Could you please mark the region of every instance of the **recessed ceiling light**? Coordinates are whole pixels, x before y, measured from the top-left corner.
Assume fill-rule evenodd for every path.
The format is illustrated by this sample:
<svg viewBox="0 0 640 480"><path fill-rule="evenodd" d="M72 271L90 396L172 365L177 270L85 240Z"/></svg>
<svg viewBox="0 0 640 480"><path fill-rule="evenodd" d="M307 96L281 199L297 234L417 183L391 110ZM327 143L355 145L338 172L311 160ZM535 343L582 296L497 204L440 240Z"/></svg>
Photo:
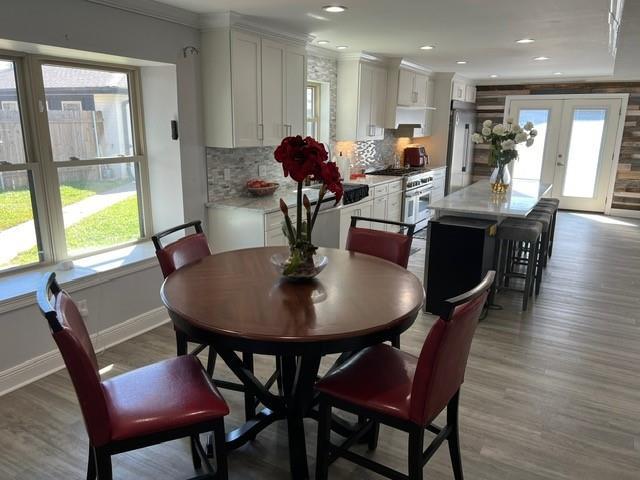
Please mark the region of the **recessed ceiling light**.
<svg viewBox="0 0 640 480"><path fill-rule="evenodd" d="M435 47L432 45L425 45L420 47L421 50L433 50Z"/></svg>
<svg viewBox="0 0 640 480"><path fill-rule="evenodd" d="M543 56L537 56L539 57L534 57L533 60L538 61L545 61L550 59L549 57Z"/></svg>
<svg viewBox="0 0 640 480"><path fill-rule="evenodd" d="M337 48L335 49L343 50L348 48L349 47L344 45L340 45L335 47Z"/></svg>
<svg viewBox="0 0 640 480"><path fill-rule="evenodd" d="M552 74L557 75L561 75L564 73L562 72L555 72Z"/></svg>
<svg viewBox="0 0 640 480"><path fill-rule="evenodd" d="M325 40L319 40L316 42L320 45L325 45L330 43L329 41Z"/></svg>
<svg viewBox="0 0 640 480"><path fill-rule="evenodd" d="M329 5L327 6L322 7L323 10L332 13L339 13L344 12L348 8L343 6L337 5Z"/></svg>
<svg viewBox="0 0 640 480"><path fill-rule="evenodd" d="M535 41L534 39L530 38L523 38L518 40L517 39L516 43L521 44L525 44L534 43Z"/></svg>
<svg viewBox="0 0 640 480"><path fill-rule="evenodd" d="M499 76L496 74L492 74L491 73L490 78L496 78Z"/></svg>
<svg viewBox="0 0 640 480"><path fill-rule="evenodd" d="M467 64L467 61L463 60L462 60L455 62L459 65L463 65Z"/></svg>

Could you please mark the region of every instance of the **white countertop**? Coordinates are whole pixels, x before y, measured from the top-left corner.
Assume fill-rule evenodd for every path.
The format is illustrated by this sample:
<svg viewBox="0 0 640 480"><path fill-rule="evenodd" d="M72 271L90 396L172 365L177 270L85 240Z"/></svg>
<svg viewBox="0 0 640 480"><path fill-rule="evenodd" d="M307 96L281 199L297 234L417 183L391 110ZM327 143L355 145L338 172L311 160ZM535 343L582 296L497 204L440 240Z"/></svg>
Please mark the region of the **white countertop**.
<svg viewBox="0 0 640 480"><path fill-rule="evenodd" d="M530 180L513 180L506 194L495 194L491 192L489 180L482 180L459 190L438 201L431 203L430 208L437 210L440 215L450 212L466 213L496 217L526 217L536 205L539 200L551 190L552 185Z"/></svg>
<svg viewBox="0 0 640 480"><path fill-rule="evenodd" d="M238 208L261 211L266 214L279 211L279 202L281 197L286 202L288 207L294 207L297 201L296 192L296 184L292 182L282 183L280 188L271 196L263 197L252 196L247 193L246 195L228 198L206 203L206 206L210 208ZM383 184L389 183L395 181L401 181L401 177L392 176L368 175L362 178L346 181L347 184L366 184L371 188ZM316 202L319 193L318 189L306 187L303 193L306 194L311 202ZM324 196L326 201L334 196L330 191ZM372 197L371 191L369 197Z"/></svg>

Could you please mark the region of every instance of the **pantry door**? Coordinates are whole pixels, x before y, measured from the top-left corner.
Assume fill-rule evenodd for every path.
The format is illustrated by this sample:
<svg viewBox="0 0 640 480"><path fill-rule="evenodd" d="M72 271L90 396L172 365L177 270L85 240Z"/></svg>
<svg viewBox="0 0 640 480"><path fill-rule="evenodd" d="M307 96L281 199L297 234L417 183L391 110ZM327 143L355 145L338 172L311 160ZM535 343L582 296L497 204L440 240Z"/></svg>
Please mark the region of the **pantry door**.
<svg viewBox="0 0 640 480"><path fill-rule="evenodd" d="M507 111L522 125L528 121L532 121L539 133L532 147L519 146L520 159L514 163L512 169L514 178L538 179L545 183L553 183L552 195L560 200L560 208L585 211L605 212L607 197L613 173L612 169L623 116L623 97L619 96L575 95L562 98L548 98L507 99Z"/></svg>

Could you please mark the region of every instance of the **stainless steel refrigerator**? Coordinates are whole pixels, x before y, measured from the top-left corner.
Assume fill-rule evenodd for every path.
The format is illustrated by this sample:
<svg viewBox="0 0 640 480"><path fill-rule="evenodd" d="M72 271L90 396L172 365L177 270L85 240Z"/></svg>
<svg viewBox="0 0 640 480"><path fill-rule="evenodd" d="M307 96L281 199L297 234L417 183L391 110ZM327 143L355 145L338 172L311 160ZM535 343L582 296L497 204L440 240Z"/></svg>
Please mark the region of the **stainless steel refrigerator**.
<svg viewBox="0 0 640 480"><path fill-rule="evenodd" d="M453 100L451 108L450 115L449 136L447 154L447 171L446 194L451 193L470 184L472 180L473 158L473 144L470 138L476 130L476 105L472 103Z"/></svg>

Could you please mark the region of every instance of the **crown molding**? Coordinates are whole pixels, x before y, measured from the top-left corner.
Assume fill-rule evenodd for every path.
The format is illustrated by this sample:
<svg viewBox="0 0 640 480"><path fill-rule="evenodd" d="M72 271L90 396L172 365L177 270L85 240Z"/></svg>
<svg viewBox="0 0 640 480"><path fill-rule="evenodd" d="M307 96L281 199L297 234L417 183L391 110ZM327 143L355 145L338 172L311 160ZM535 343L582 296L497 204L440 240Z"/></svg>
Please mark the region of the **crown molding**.
<svg viewBox="0 0 640 480"><path fill-rule="evenodd" d="M91 3L98 4L145 16L178 24L193 28L199 28L199 14L153 0L84 0Z"/></svg>
<svg viewBox="0 0 640 480"><path fill-rule="evenodd" d="M233 11L221 13L207 14L199 16L200 21L199 25L201 30L205 31L213 29L224 28L235 28L242 29L301 44L306 45L314 40L314 36L301 32L297 32L290 29L274 23L270 23L267 19L243 15Z"/></svg>
<svg viewBox="0 0 640 480"><path fill-rule="evenodd" d="M335 60L339 58L339 52L324 48L314 45L309 44L306 48L307 53L314 56L331 59Z"/></svg>
<svg viewBox="0 0 640 480"><path fill-rule="evenodd" d="M357 52L339 53L339 61L355 61L353 60L363 61L380 64L384 64L387 63L387 59L384 57L363 51Z"/></svg>

